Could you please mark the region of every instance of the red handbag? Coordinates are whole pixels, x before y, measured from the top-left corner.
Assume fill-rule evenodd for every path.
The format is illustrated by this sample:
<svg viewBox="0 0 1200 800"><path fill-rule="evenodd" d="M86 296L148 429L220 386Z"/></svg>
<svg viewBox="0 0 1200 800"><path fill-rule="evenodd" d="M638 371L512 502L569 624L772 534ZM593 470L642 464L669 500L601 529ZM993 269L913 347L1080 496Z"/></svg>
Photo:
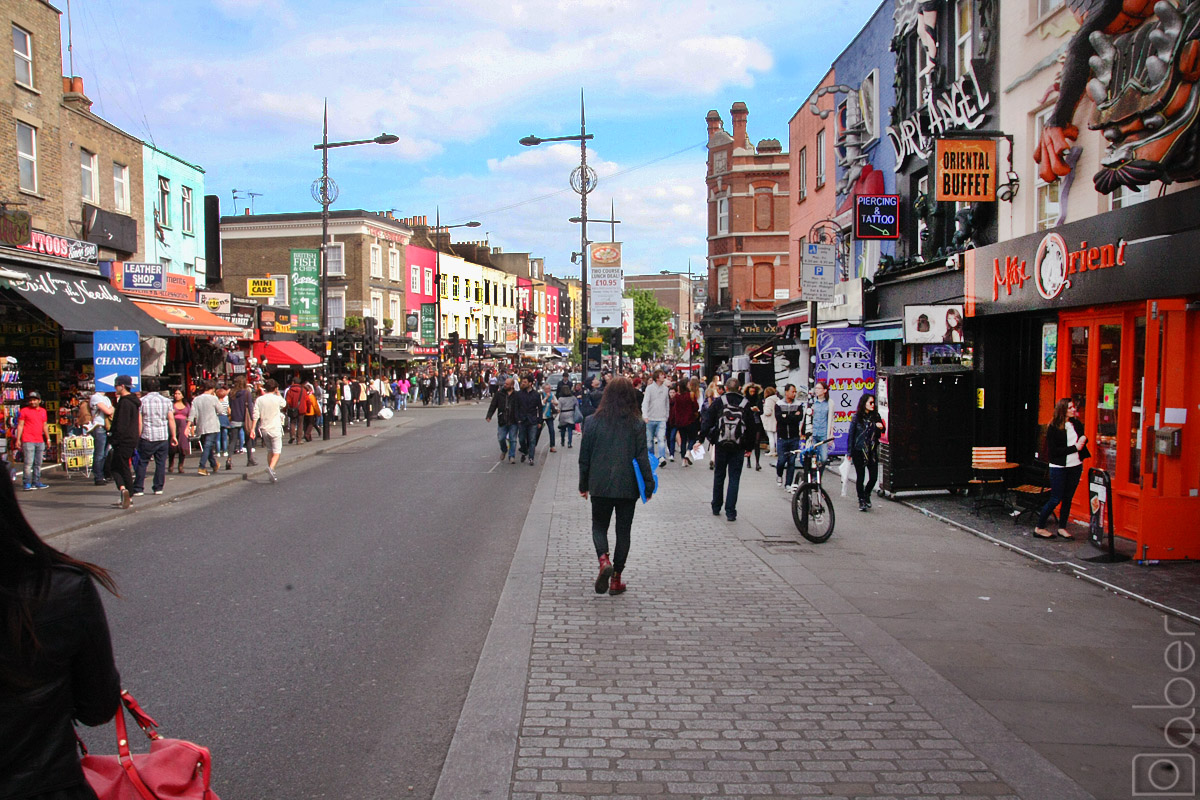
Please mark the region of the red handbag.
<svg viewBox="0 0 1200 800"><path fill-rule="evenodd" d="M128 691L121 690L121 705L115 717L118 751L116 756L89 755L83 743L79 743L83 755L81 762L85 778L100 800L220 800L211 788L211 755L208 749L184 740L163 738L157 732L158 723L146 713ZM124 716L126 708L150 741L150 752L145 754L131 754Z"/></svg>

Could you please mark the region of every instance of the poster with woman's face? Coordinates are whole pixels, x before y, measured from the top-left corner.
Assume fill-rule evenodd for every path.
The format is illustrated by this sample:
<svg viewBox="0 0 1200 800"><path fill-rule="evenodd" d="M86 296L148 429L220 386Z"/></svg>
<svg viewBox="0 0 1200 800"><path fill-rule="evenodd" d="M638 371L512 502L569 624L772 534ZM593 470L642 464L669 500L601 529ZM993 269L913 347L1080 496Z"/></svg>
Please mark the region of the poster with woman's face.
<svg viewBox="0 0 1200 800"><path fill-rule="evenodd" d="M963 307L960 303L949 305L922 305L904 306L904 344L961 344L963 340Z"/></svg>

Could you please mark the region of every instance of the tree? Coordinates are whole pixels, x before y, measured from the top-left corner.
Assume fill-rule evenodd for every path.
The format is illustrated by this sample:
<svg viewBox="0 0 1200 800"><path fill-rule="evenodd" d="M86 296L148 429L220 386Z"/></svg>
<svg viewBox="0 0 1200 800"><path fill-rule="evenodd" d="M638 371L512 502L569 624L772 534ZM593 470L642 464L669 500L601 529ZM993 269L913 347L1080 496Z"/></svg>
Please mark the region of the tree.
<svg viewBox="0 0 1200 800"><path fill-rule="evenodd" d="M670 311L659 304L653 292L640 289L627 289L623 296L634 300L634 343L629 349L629 354L636 358L648 359L665 350L668 331L666 323L670 316Z"/></svg>

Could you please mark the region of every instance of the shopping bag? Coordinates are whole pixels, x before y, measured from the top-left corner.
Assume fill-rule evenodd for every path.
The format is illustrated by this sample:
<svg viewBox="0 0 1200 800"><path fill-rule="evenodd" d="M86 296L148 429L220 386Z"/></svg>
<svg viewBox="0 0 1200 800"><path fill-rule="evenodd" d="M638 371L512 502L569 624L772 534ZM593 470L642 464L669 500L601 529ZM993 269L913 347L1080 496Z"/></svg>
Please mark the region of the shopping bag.
<svg viewBox="0 0 1200 800"><path fill-rule="evenodd" d="M643 474L637 459L635 458L632 462L636 481L643 504L647 503L649 498L658 489L657 470L657 463L656 459L649 459L651 475L651 479L653 482L653 489L649 494L647 491L647 482Z"/></svg>
<svg viewBox="0 0 1200 800"><path fill-rule="evenodd" d="M842 483L841 490L841 497L848 497L847 488L850 482L856 480L856 471L848 454L843 460L839 468Z"/></svg>

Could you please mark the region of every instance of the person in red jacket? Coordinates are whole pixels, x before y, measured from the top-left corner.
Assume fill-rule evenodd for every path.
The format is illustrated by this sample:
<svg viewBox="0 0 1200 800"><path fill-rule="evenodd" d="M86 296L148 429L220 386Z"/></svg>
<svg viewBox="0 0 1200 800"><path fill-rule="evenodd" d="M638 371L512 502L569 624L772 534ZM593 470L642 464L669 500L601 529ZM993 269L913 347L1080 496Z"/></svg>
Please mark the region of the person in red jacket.
<svg viewBox="0 0 1200 800"><path fill-rule="evenodd" d="M677 433L682 461L685 466L690 466L692 462L690 452L699 434L699 407L692 387L686 385L681 381L671 401L670 409L669 426Z"/></svg>

